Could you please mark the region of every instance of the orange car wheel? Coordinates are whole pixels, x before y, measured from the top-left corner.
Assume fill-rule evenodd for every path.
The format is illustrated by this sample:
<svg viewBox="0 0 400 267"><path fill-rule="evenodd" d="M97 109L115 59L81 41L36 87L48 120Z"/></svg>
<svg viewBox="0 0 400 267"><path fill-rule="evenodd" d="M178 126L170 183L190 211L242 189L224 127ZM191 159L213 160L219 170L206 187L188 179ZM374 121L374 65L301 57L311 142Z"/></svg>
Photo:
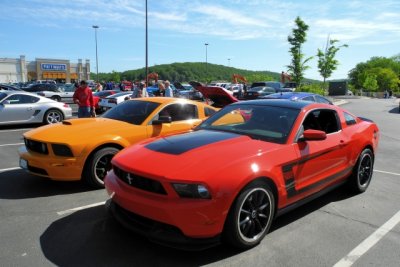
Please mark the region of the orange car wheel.
<svg viewBox="0 0 400 267"><path fill-rule="evenodd" d="M112 167L111 160L116 153L119 152L119 149L114 147L106 147L101 149L100 149L91 155L87 161L83 173L83 180L90 186L94 188L104 188L104 179L107 173Z"/></svg>
<svg viewBox="0 0 400 267"><path fill-rule="evenodd" d="M247 249L256 246L264 237L267 233L272 223L275 211L275 200L274 195L270 187L265 183L261 181L257 181L248 185L243 189L234 202L228 215L223 234L224 241L233 246L243 249Z"/></svg>

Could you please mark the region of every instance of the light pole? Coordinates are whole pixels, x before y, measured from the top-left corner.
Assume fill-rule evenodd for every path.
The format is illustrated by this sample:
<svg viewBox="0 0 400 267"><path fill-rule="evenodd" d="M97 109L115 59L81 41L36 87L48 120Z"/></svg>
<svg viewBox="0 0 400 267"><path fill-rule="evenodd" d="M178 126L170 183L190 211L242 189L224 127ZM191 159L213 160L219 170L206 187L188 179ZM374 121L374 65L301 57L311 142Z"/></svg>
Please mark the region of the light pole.
<svg viewBox="0 0 400 267"><path fill-rule="evenodd" d="M97 41L97 30L99 27L98 25L94 25L91 27L95 29L95 37L96 53L96 81L99 82L98 73L98 56Z"/></svg>
<svg viewBox="0 0 400 267"><path fill-rule="evenodd" d="M148 84L148 73L149 75L148 66L148 5L147 0L146 0L145 5L145 58L145 73L146 89L149 85Z"/></svg>
<svg viewBox="0 0 400 267"><path fill-rule="evenodd" d="M207 43L205 43L206 53L206 75L207 77L207 48L209 44ZM206 78L206 79L207 79L208 78ZM207 81L206 80L206 82L207 82Z"/></svg>
<svg viewBox="0 0 400 267"><path fill-rule="evenodd" d="M230 67L230 60L232 59L228 58L228 67Z"/></svg>

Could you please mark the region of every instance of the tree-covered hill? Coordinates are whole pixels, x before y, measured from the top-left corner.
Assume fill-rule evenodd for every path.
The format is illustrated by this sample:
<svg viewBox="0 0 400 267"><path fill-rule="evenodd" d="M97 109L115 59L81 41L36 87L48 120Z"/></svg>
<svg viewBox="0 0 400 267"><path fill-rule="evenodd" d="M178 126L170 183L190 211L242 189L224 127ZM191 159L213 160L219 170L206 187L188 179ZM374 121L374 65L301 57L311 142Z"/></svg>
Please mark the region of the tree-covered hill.
<svg viewBox="0 0 400 267"><path fill-rule="evenodd" d="M248 82L271 80L280 81L280 73L267 71L254 71L239 69L222 65L200 62L187 62L185 63L177 63L158 65L149 67L149 73L154 72L158 73L159 79L166 80L184 82L195 80L196 81L206 82L221 80L232 82L232 74L238 74L246 78ZM140 68L142 69L130 70L122 72L103 73L99 73L99 80L107 81L111 80L115 81L124 80L141 80L145 79L145 68ZM95 77L94 73L91 77Z"/></svg>

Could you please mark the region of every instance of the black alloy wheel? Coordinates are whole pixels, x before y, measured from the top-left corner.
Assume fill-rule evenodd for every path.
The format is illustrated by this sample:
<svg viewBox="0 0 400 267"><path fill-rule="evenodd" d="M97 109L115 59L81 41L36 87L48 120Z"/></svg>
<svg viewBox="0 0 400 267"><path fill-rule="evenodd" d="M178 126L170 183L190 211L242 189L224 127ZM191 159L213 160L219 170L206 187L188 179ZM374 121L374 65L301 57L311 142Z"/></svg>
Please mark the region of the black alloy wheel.
<svg viewBox="0 0 400 267"><path fill-rule="evenodd" d="M223 235L224 240L233 246L243 249L247 249L256 246L264 237L267 233L271 225L275 211L275 198L273 192L267 184L262 182L255 182L245 187L234 202L227 219Z"/></svg>
<svg viewBox="0 0 400 267"><path fill-rule="evenodd" d="M90 186L94 188L104 188L104 179L108 171L112 169L111 161L115 154L121 151L117 148L113 147L105 147L95 152L88 160L85 166L84 173L84 181Z"/></svg>
<svg viewBox="0 0 400 267"><path fill-rule="evenodd" d="M350 180L351 189L356 193L362 193L366 191L371 181L372 176L373 172L374 158L372 151L368 148L365 148L362 152L359 157L355 166L354 167Z"/></svg>

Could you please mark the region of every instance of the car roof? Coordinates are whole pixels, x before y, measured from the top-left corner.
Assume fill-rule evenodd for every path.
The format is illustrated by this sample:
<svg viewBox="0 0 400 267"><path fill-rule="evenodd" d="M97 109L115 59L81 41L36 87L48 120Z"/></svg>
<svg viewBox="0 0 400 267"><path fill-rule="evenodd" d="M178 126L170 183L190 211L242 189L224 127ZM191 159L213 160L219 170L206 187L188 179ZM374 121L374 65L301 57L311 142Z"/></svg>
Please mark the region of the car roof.
<svg viewBox="0 0 400 267"><path fill-rule="evenodd" d="M289 101L286 99L267 99L269 100L263 99L259 99L261 100L254 100L242 101L231 104L232 105L254 105L267 106L271 106L287 108L301 109L307 106L311 105L315 105L315 103L314 102L302 101Z"/></svg>
<svg viewBox="0 0 400 267"><path fill-rule="evenodd" d="M298 98L302 99L301 98L309 96L315 95L317 94L306 92L281 92L279 93L275 93L267 96L267 98L287 99Z"/></svg>

